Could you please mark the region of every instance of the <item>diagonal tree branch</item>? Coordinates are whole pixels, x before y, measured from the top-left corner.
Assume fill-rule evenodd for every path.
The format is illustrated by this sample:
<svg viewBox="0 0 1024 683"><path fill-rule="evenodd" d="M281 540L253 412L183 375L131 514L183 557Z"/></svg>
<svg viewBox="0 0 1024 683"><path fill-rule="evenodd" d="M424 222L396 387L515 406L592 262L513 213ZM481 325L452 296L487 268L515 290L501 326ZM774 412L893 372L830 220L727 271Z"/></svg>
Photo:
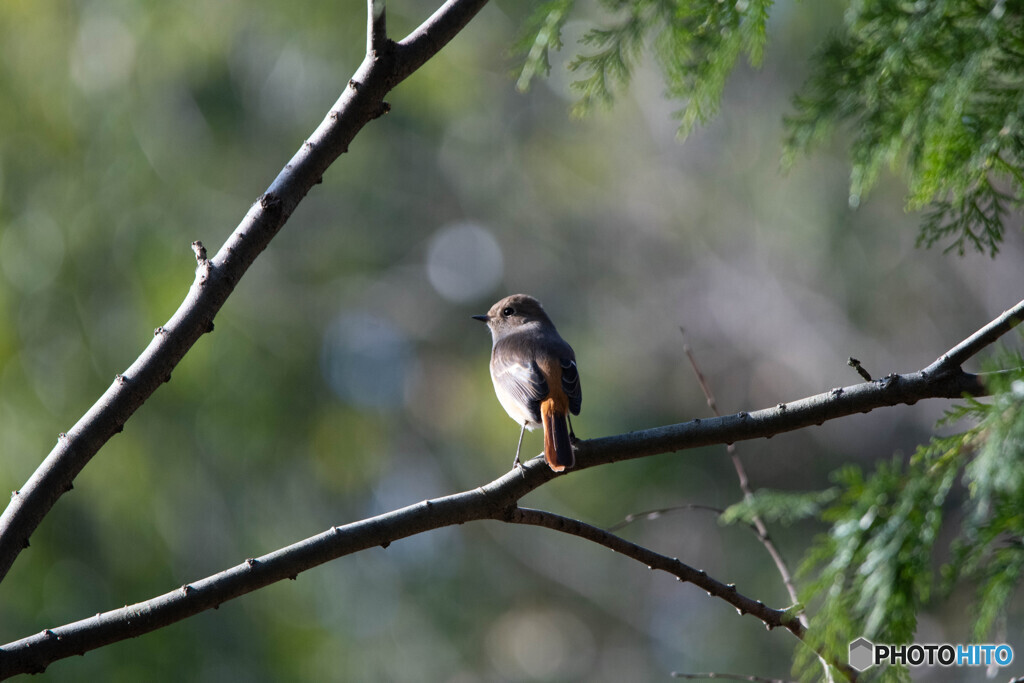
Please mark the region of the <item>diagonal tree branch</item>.
<svg viewBox="0 0 1024 683"><path fill-rule="evenodd" d="M1024 320L1024 301L1021 301L945 353L922 372L933 375L954 372L966 361L975 355L981 350L994 342Z"/></svg>
<svg viewBox="0 0 1024 683"><path fill-rule="evenodd" d="M22 488L12 493L12 499L0 518L0 581L4 577L38 525L60 497L72 488L72 481L99 450L165 381L169 381L172 371L202 334L213 331L213 319L246 271L286 222L294 210L331 164L346 151L354 136L370 121L389 111L383 96L445 46L485 4L488 0L449 0L407 38L396 45L387 41L382 0L368 0L368 54L327 116L252 207L215 256L209 259L197 252L196 277L184 301L168 322L157 328L153 340L129 368L116 376L111 386L70 430L61 433L55 446Z"/></svg>
<svg viewBox="0 0 1024 683"><path fill-rule="evenodd" d="M41 673L51 662L146 633L218 606L222 603L284 579L296 579L299 573L336 558L378 546L386 549L392 541L441 527L500 516L518 498L548 479L544 472L551 472L541 460L534 460L519 471L514 471L483 487L438 499L423 502L347 525L330 528L322 533L260 557L247 559L240 564L147 601L106 612L25 638L0 648L0 680L19 673Z"/></svg>
<svg viewBox="0 0 1024 683"><path fill-rule="evenodd" d="M557 476L539 456L492 482L476 489L416 504L389 513L335 528L187 585L159 597L42 632L0 647L0 679L19 673L40 672L53 661L153 631L285 578L296 578L299 573L346 555L377 546L386 547L393 541L430 530L483 519L509 520L519 499ZM578 442L576 470L644 456L773 435L884 406L913 403L926 398L956 398L965 394L987 395L982 376L956 371L937 377L919 371L843 388L752 413L742 413Z"/></svg>
<svg viewBox="0 0 1024 683"><path fill-rule="evenodd" d="M740 615L750 614L760 619L769 630L779 627L785 628L802 641L808 627L799 614L790 611L771 608L738 592L734 584L725 584L711 577L703 570L698 570L674 558L667 557L642 546L627 541L605 530L549 512L518 507L510 510L506 521L513 523L540 526L583 538L604 546L647 565L650 570L658 569L676 576L678 580L692 583L706 591L708 595L717 597L734 606ZM834 661L832 665L842 672L852 683L858 680L858 673L844 662Z"/></svg>
<svg viewBox="0 0 1024 683"><path fill-rule="evenodd" d="M796 616L785 611L768 607L762 602L739 593L735 584L726 584L710 576L703 570L696 569L682 562L677 558L670 558L638 545L597 527L546 511L517 507L510 509L504 521L517 524L539 526L580 537L608 548L645 564L652 570L657 569L676 576L678 580L694 584L711 595L720 598L735 607L740 615L750 614L763 621L770 630L779 627L785 628L799 638L803 638L806 628Z"/></svg>

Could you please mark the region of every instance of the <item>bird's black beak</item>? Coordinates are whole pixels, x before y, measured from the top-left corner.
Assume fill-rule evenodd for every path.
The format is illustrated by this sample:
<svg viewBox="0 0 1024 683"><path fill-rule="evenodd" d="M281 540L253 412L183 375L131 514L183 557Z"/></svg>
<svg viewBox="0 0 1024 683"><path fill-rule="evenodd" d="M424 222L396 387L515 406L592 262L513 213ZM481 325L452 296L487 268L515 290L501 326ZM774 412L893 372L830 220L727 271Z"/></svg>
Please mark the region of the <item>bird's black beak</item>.
<svg viewBox="0 0 1024 683"><path fill-rule="evenodd" d="M488 315L484 314L485 315L475 315L471 316L473 319L481 321L486 323L489 319Z"/></svg>

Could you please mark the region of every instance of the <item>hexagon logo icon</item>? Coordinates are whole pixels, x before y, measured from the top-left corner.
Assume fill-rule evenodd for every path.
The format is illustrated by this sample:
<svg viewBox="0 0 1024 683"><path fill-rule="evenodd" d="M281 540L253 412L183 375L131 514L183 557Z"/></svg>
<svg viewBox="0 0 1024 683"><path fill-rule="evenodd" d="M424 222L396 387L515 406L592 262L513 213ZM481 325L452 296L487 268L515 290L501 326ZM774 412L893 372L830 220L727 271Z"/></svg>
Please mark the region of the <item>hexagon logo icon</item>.
<svg viewBox="0 0 1024 683"><path fill-rule="evenodd" d="M864 637L860 637L849 644L849 663L852 668L861 673L873 665L873 657L874 645Z"/></svg>

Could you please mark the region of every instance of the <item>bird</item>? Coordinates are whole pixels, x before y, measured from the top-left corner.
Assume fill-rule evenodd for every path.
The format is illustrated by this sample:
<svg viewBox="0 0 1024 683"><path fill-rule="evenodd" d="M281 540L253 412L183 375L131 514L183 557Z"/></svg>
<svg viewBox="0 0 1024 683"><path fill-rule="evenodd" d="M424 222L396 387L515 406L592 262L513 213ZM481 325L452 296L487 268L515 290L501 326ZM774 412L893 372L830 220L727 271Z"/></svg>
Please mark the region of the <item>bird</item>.
<svg viewBox="0 0 1024 683"><path fill-rule="evenodd" d="M497 301L486 314L471 317L486 323L492 336L492 352L490 362L490 373L498 400L508 414L521 428L513 468L522 466L519 458L524 432L542 426L544 435L544 457L552 471L561 472L575 465L573 444L576 440L568 414L579 415L582 401L580 380L573 349L560 335L539 301L527 294L514 294Z"/></svg>

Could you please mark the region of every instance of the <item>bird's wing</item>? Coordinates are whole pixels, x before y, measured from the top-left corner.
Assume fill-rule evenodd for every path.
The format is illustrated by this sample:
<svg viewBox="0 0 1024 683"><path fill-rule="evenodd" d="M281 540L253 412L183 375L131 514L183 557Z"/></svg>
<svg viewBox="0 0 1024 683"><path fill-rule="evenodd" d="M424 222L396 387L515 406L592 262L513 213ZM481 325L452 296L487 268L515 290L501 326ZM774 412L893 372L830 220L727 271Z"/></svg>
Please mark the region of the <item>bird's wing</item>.
<svg viewBox="0 0 1024 683"><path fill-rule="evenodd" d="M561 371L561 382L562 388L567 397L570 411L575 415L580 414L582 399L582 394L579 375L575 360L571 358L560 358Z"/></svg>
<svg viewBox="0 0 1024 683"><path fill-rule="evenodd" d="M531 422L541 422L540 403L549 394L549 387L544 375L535 360L521 362L500 354L495 357L492 366L493 381L498 388L499 400L503 391L522 409L526 410ZM507 405L505 409L511 413Z"/></svg>

